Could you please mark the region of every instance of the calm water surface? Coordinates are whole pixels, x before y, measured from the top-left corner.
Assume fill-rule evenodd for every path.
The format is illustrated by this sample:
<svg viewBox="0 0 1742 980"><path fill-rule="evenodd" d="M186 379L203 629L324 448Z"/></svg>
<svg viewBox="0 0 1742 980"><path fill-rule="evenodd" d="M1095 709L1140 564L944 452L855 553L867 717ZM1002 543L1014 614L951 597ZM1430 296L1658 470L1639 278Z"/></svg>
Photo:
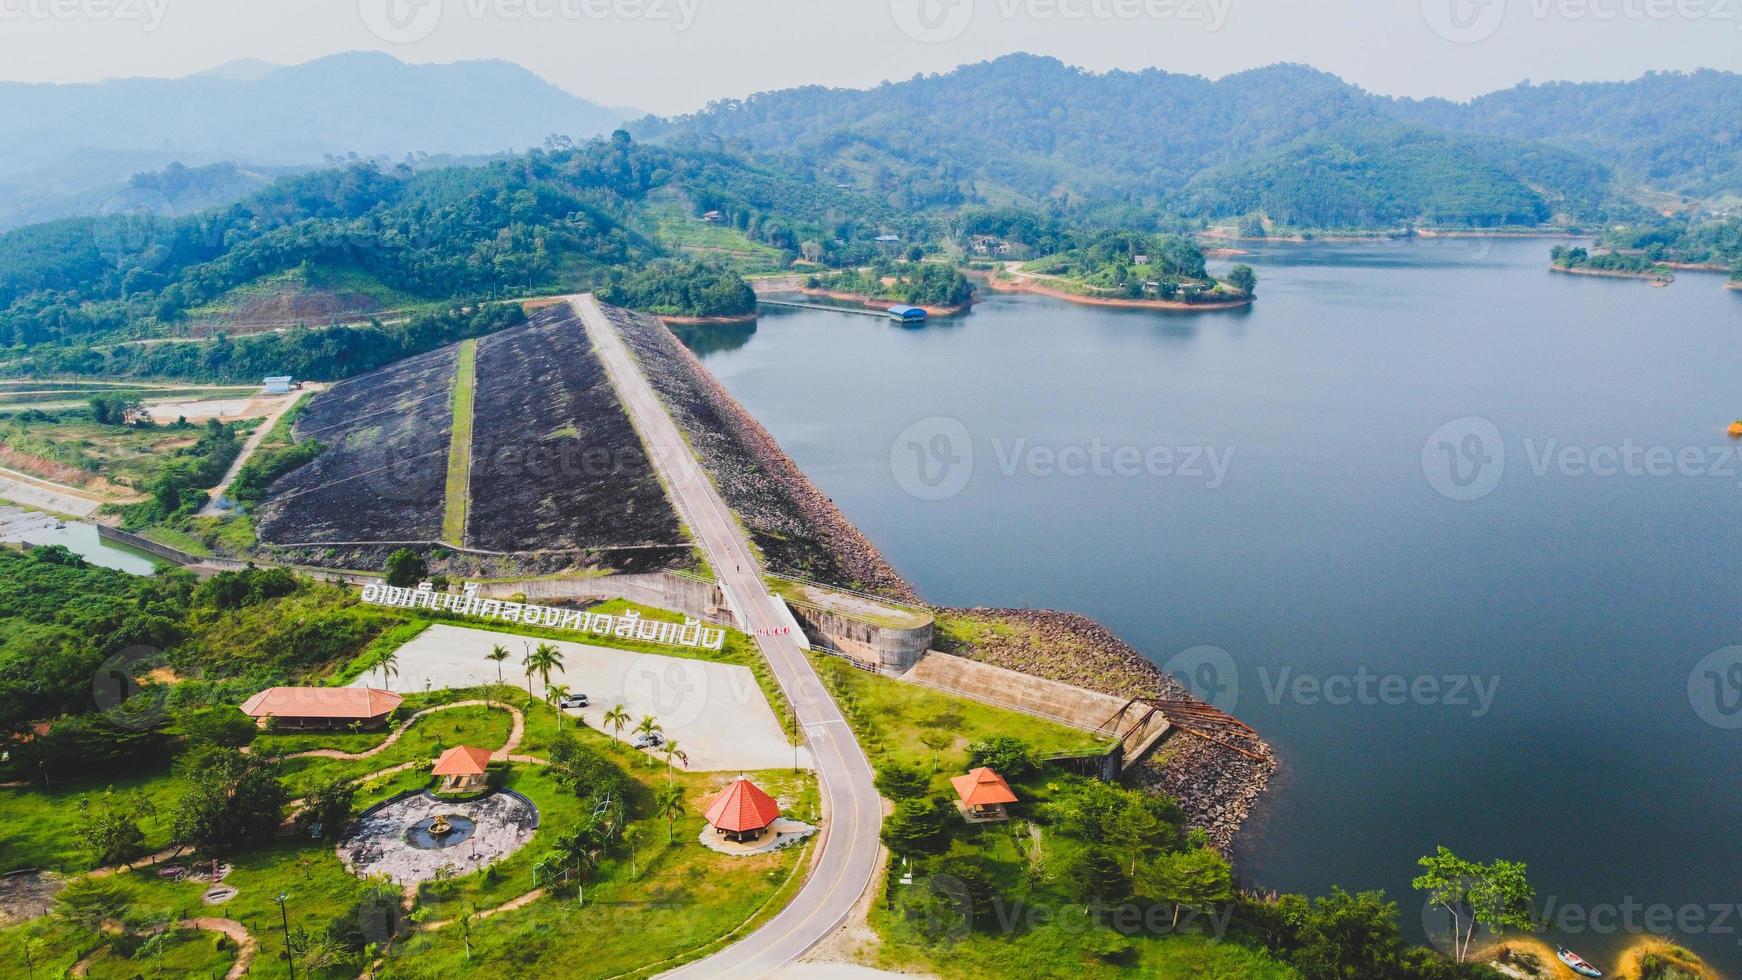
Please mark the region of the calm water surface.
<svg viewBox="0 0 1742 980"><path fill-rule="evenodd" d="M1030 605L1078 610L1103 621L1160 664L1199 644L1228 651L1217 696L1276 745L1284 766L1242 839L1237 867L1251 883L1294 891L1383 888L1401 902L1406 928L1419 934L1421 900L1408 886L1416 858L1442 843L1469 857L1525 860L1540 896L1593 909L1742 903L1742 731L1709 724L1690 706L1690 672L1711 652L1742 641L1742 475L1723 427L1742 413L1742 297L1711 276L1685 274L1671 287L1549 274L1544 241L1269 247L1246 258L1260 273L1259 303L1246 313L1187 316L1088 308L1037 297L993 295L968 315L918 328L830 312L770 312L750 331L695 342L709 366L930 601L960 605ZM1035 447L1231 450L1225 476L1067 475L1008 460ZM1698 453L1698 475L1626 475L1592 476L1580 454L1629 446ZM950 458L949 425L957 419L971 442L973 472L958 494L936 501L909 494L915 461ZM1329 703L1307 686L1366 675L1442 685L1404 703ZM1742 915L1686 942L1731 971L1742 969ZM1607 969L1627 937L1584 930L1559 936ZM1468 684L1496 685L1486 711Z"/></svg>

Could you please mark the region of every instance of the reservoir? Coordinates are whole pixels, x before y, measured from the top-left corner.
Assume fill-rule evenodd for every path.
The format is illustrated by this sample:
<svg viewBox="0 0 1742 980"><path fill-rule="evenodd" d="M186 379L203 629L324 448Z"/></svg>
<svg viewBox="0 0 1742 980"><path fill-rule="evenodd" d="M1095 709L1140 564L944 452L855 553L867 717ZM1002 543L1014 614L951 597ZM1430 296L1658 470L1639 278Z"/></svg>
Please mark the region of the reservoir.
<svg viewBox="0 0 1742 980"><path fill-rule="evenodd" d="M704 362L931 603L1064 608L1091 615L1257 729L1276 747L1282 767L1239 841L1235 868L1248 885L1312 894L1382 888L1400 905L1405 931L1420 938L1423 897L1409 889L1417 858L1444 844L1467 858L1526 861L1542 909L1576 911L1548 934L1609 969L1632 932L1694 910L1677 937L1725 972L1742 971L1742 650L1742 566L1742 461L1724 429L1742 413L1742 292L1724 290L1722 277L1682 272L1671 287L1549 273L1546 240L1427 239L1400 243L1251 246L1259 299L1249 311L1192 315L1089 307L1038 296L990 294L968 314L915 325L809 310L766 310L755 327L683 333Z"/></svg>

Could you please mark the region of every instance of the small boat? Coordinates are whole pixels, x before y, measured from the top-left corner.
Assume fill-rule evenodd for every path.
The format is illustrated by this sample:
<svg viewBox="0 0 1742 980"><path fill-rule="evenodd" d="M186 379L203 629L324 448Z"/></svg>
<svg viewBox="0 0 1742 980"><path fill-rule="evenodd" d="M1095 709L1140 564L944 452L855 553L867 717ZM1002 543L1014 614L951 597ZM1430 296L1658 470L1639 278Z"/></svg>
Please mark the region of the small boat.
<svg viewBox="0 0 1742 980"><path fill-rule="evenodd" d="M1727 429L1727 434L1732 438L1742 438L1742 418L1732 422Z"/></svg>
<svg viewBox="0 0 1742 980"><path fill-rule="evenodd" d="M1594 978L1602 977L1602 973L1583 958L1566 947L1562 946L1557 948L1556 954L1558 959L1569 968L1582 976Z"/></svg>

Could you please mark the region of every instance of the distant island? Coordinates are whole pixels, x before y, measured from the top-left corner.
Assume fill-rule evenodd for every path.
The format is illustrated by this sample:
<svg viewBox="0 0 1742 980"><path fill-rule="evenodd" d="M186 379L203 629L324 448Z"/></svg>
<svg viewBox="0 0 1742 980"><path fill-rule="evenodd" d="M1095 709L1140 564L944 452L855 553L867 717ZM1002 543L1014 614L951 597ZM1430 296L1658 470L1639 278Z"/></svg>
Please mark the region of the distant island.
<svg viewBox="0 0 1742 980"><path fill-rule="evenodd" d="M1582 247L1555 246L1551 251L1551 268L1555 271L1574 274L1610 277L1646 279L1656 284L1667 284L1675 279L1668 266L1640 255L1615 252L1601 252L1593 253Z"/></svg>
<svg viewBox="0 0 1742 980"><path fill-rule="evenodd" d="M973 286L959 269L939 262L878 260L868 267L809 276L804 281L801 291L808 295L858 302L868 305L907 305L924 309L928 315L948 315L964 311L972 302Z"/></svg>
<svg viewBox="0 0 1742 980"><path fill-rule="evenodd" d="M1206 271L1204 250L1185 235L1106 232L1079 245L1029 262L1009 261L986 269L988 286L997 291L1037 293L1083 304L1135 308L1195 311L1224 310L1248 306L1254 299L1257 278L1250 266L1236 264L1222 280L1212 276Z"/></svg>

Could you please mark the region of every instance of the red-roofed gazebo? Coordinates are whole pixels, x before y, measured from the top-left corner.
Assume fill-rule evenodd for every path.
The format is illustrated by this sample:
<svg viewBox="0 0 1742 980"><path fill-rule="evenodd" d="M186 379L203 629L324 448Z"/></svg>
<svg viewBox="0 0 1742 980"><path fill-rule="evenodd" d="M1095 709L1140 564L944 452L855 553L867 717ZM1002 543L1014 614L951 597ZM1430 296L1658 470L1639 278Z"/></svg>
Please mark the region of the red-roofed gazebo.
<svg viewBox="0 0 1742 980"><path fill-rule="evenodd" d="M778 802L743 775L741 775L708 803L704 811L705 820L720 833L734 840L756 839L782 815Z"/></svg>
<svg viewBox="0 0 1742 980"><path fill-rule="evenodd" d="M431 774L444 778L443 790L464 792L483 787L491 752L481 748L462 746L447 749L436 761Z"/></svg>
<svg viewBox="0 0 1742 980"><path fill-rule="evenodd" d="M1003 805L1019 801L1005 780L993 770L985 767L979 767L964 775L951 777L951 783L966 810L975 817L1000 818L1003 814Z"/></svg>
<svg viewBox="0 0 1742 980"><path fill-rule="evenodd" d="M240 709L264 726L269 718L277 720L283 727L297 729L317 728L334 729L356 723L372 728L385 724L390 713L404 701L402 695L382 689L366 688L274 687L260 692L243 702Z"/></svg>

